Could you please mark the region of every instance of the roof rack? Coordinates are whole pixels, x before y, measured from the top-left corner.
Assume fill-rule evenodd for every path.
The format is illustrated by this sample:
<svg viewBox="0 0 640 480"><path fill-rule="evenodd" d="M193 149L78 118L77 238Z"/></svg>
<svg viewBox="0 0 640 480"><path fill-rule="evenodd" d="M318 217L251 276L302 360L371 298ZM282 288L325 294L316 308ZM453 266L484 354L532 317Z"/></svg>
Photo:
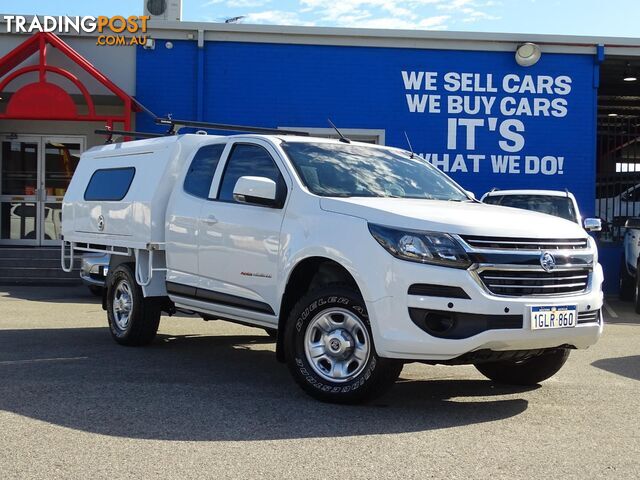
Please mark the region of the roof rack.
<svg viewBox="0 0 640 480"><path fill-rule="evenodd" d="M170 135L176 134L179 129L185 127L190 127L217 130L241 132L247 132L263 134L284 135L288 135L309 136L309 133L301 131L282 129L226 124L213 123L200 121L184 120L180 120L169 117L162 118L160 117L155 119L155 124L169 126L169 130L165 134Z"/></svg>

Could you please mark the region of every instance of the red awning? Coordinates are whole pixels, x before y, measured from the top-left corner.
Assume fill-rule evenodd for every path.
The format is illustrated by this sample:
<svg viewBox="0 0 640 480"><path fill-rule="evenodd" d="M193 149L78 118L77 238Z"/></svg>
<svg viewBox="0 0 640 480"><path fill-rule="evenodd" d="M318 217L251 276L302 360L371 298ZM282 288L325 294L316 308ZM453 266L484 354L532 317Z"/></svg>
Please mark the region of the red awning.
<svg viewBox="0 0 640 480"><path fill-rule="evenodd" d="M38 80L21 87L11 95L4 112L0 112L0 119L96 121L102 122L111 127L116 122L124 124L124 130L130 130L131 111L140 111L134 99L115 84L78 53L56 35L49 32L38 32L0 59L0 95L10 82L27 73L38 72ZM92 97L87 88L74 74L63 68L47 64L47 50L49 46L57 49L101 84L114 95L122 100L124 108L123 115L97 115ZM69 92L58 85L47 81L47 74L58 75L67 79L76 87L77 92ZM81 93L88 108L88 114L79 114L71 93ZM36 53L40 54L38 64L15 69L22 63Z"/></svg>

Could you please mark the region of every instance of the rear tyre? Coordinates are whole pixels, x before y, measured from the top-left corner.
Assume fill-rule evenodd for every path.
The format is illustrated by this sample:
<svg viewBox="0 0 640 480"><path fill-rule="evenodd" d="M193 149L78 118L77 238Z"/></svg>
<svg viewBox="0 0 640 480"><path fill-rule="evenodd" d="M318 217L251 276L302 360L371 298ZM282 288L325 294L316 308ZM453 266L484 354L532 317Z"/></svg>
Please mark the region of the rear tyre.
<svg viewBox="0 0 640 480"><path fill-rule="evenodd" d="M559 371L566 362L569 356L570 349L556 349L532 358L520 361L500 361L475 364L475 367L486 377L498 383L517 385L529 386L537 384L551 377Z"/></svg>
<svg viewBox="0 0 640 480"><path fill-rule="evenodd" d="M127 264L122 264L109 274L107 285L107 314L111 335L118 344L129 346L139 346L149 344L154 338L158 329L161 313L161 304L154 298L145 298L141 288L137 283L131 266Z"/></svg>
<svg viewBox="0 0 640 480"><path fill-rule="evenodd" d="M634 299L635 281L634 277L629 274L624 256L622 256L620 264L619 294L620 300L630 300Z"/></svg>
<svg viewBox="0 0 640 480"><path fill-rule="evenodd" d="M331 284L308 293L298 302L290 313L285 331L285 353L289 368L296 382L310 395L320 401L345 404L353 404L368 401L380 395L390 388L399 376L403 366L402 362L379 357L375 349L366 307L359 293L346 284Z"/></svg>

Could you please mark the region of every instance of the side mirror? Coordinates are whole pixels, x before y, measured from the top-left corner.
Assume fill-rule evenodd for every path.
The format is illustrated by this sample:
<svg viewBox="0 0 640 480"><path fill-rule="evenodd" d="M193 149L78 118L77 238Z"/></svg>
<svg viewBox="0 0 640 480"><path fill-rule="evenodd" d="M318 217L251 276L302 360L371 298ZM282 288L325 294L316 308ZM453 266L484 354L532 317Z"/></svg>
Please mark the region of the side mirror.
<svg viewBox="0 0 640 480"><path fill-rule="evenodd" d="M600 218L586 218L583 223L584 229L589 232L598 232L602 230L602 222Z"/></svg>
<svg viewBox="0 0 640 480"><path fill-rule="evenodd" d="M628 218L625 223L625 228L634 229L640 229L640 218L634 217L630 218Z"/></svg>
<svg viewBox="0 0 640 480"><path fill-rule="evenodd" d="M476 196L475 196L474 192L467 190L465 190L466 194L471 198L474 200L476 200Z"/></svg>
<svg viewBox="0 0 640 480"><path fill-rule="evenodd" d="M266 177L244 176L238 179L233 190L233 199L241 203L253 204L272 207L276 205L276 182Z"/></svg>

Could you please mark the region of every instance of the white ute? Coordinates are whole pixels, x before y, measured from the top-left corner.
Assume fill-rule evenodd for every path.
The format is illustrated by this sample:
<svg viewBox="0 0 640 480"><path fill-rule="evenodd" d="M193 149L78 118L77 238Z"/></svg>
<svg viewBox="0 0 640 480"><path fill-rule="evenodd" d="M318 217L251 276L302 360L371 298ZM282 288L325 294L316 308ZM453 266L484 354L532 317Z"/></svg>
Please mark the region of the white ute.
<svg viewBox="0 0 640 480"><path fill-rule="evenodd" d="M214 136L187 134L96 147L84 153L65 197L63 209L63 267L68 269L74 256L86 251L111 253L104 303L112 336L121 345L143 345L153 341L162 311L190 310L210 319L225 319L277 331L276 357L287 363L296 381L311 395L325 402L352 403L368 400L393 385L406 361L433 364L472 364L493 381L515 384L534 384L549 378L563 366L571 349L593 346L602 333L603 276L594 242L579 224L543 214L479 203L443 173L405 150L354 142L289 135L255 135Z"/></svg>

